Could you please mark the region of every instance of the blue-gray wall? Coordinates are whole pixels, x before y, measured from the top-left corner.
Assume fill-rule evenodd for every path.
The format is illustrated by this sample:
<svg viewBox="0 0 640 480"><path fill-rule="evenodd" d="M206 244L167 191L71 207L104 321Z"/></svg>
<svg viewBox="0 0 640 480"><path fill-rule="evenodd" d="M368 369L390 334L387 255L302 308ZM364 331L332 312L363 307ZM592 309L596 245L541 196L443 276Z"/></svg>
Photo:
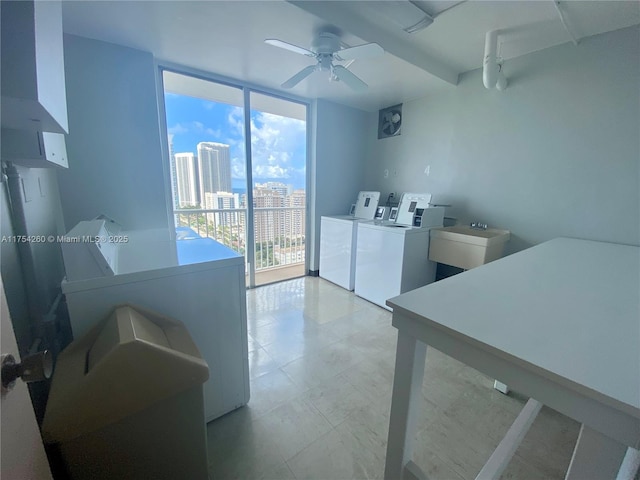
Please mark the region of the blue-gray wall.
<svg viewBox="0 0 640 480"><path fill-rule="evenodd" d="M312 107L312 116L315 121L315 131L312 135L312 180L316 187L311 189L311 231L306 237L311 239L309 269L316 272L319 268L320 216L325 215L348 214L351 204L355 202L359 191L365 189L366 141L368 122L368 114L360 110L333 103L325 100L317 100Z"/></svg>
<svg viewBox="0 0 640 480"><path fill-rule="evenodd" d="M168 224L159 121L158 120L154 62L151 54L121 46L72 35L65 35L65 66L69 122L68 149L69 169L57 172L66 228L70 230L78 221L89 219L99 214L106 214L127 228L162 228ZM366 157L368 116L365 112L319 99L312 105L313 144L310 149L312 183L318 189L310 188L311 231L307 234L310 244L309 270L318 270L320 215L347 213L359 190L365 188L364 171Z"/></svg>
<svg viewBox="0 0 640 480"><path fill-rule="evenodd" d="M58 178L66 228L70 229L81 220L88 220L100 214L108 215L127 229L154 228L167 228L168 224L156 93L154 60L151 53L73 35L65 35L64 40L69 134L67 138L69 169L59 171Z"/></svg>
<svg viewBox="0 0 640 480"><path fill-rule="evenodd" d="M433 193L435 201L454 204L446 213L463 222L477 220L512 231L511 252L560 236L567 236L639 245L640 241L640 29L634 27L585 39L577 46L566 44L507 61L503 67L510 83L504 92L484 89L480 69L462 76L458 87L452 92L404 103L402 136L377 141L377 114L370 114L367 134L370 160L366 186L386 192L425 191ZM398 170L398 177L383 178L383 169ZM428 165L431 171L428 177L424 172Z"/></svg>

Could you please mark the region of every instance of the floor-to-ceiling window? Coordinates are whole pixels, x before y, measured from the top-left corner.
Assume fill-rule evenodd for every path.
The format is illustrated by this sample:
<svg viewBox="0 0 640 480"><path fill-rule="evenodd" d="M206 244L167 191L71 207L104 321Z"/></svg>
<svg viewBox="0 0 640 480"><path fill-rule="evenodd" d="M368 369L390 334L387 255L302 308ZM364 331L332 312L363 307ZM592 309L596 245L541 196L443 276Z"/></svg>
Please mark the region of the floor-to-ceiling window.
<svg viewBox="0 0 640 480"><path fill-rule="evenodd" d="M246 89L239 85L226 84L177 72L162 70L171 191L172 215L179 235L196 235L212 238L245 256L247 267L247 285L254 286L303 275L307 271L305 251L306 214L307 108L305 104Z"/></svg>
<svg viewBox="0 0 640 480"><path fill-rule="evenodd" d="M306 106L259 93L250 92L251 114L250 130L251 146L251 168L253 184L253 219L255 244L256 286L276 280L304 275L305 271L306 180L306 157L307 149Z"/></svg>

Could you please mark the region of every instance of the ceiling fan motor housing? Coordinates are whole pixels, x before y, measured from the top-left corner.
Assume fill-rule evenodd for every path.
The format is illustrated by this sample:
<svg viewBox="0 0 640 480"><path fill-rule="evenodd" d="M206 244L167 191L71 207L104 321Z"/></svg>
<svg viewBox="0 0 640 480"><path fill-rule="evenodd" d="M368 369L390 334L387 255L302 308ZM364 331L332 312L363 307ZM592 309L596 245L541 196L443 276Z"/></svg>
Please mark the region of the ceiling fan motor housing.
<svg viewBox="0 0 640 480"><path fill-rule="evenodd" d="M311 46L311 50L316 53L320 55L327 55L332 56L336 52L337 52L341 49L340 40L338 36L332 33L328 32L321 32L313 41Z"/></svg>

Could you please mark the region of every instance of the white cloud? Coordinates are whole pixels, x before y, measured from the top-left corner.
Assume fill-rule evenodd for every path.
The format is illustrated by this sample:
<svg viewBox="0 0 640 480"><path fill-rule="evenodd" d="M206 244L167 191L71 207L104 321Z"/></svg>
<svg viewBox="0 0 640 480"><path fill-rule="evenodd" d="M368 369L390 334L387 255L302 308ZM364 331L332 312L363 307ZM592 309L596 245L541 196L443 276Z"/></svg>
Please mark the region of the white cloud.
<svg viewBox="0 0 640 480"><path fill-rule="evenodd" d="M252 119L251 130L252 156L254 175L259 178L290 178L304 168L304 157L295 159L296 155L300 156L304 150L306 142L306 125L303 121L262 112Z"/></svg>
<svg viewBox="0 0 640 480"><path fill-rule="evenodd" d="M239 107L233 107L230 112L227 118L228 123L232 131L238 135L243 136L244 132L244 112L243 108Z"/></svg>
<svg viewBox="0 0 640 480"><path fill-rule="evenodd" d="M178 123L173 126L168 128L168 133L173 135L177 135L184 134L190 132L202 133L208 135L212 137L217 141L221 140L223 134L221 129L214 129L206 127L202 122L196 121L185 123Z"/></svg>
<svg viewBox="0 0 640 480"><path fill-rule="evenodd" d="M232 177L238 179L246 179L246 166L244 158L235 157L231 159L231 163Z"/></svg>
<svg viewBox="0 0 640 480"><path fill-rule="evenodd" d="M189 131L189 129L182 124L178 123L177 124L173 126L168 128L168 133L172 134L173 135L177 135L185 133Z"/></svg>
<svg viewBox="0 0 640 480"><path fill-rule="evenodd" d="M259 165L254 167L254 175L258 178L278 178L283 179L290 178L291 175L289 174L288 170L276 165L264 166L266 165Z"/></svg>

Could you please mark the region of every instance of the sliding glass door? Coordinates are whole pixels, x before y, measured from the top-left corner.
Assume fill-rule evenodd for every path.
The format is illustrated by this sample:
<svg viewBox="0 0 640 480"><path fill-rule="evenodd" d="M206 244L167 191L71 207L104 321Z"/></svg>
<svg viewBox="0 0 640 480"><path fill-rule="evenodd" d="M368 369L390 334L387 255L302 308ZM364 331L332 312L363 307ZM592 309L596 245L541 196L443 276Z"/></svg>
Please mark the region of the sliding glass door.
<svg viewBox="0 0 640 480"><path fill-rule="evenodd" d="M212 238L245 256L248 287L304 275L307 269L305 251L306 213L306 154L307 150L306 105L249 90L240 86L225 84L180 73L164 70L162 74L171 184L172 213L178 236L196 236Z"/></svg>
<svg viewBox="0 0 640 480"><path fill-rule="evenodd" d="M306 156L307 148L306 109L305 105L254 92L250 93L251 116L250 132L251 144L251 166L253 193L253 218L255 245L256 285L268 283L305 274L306 190Z"/></svg>

